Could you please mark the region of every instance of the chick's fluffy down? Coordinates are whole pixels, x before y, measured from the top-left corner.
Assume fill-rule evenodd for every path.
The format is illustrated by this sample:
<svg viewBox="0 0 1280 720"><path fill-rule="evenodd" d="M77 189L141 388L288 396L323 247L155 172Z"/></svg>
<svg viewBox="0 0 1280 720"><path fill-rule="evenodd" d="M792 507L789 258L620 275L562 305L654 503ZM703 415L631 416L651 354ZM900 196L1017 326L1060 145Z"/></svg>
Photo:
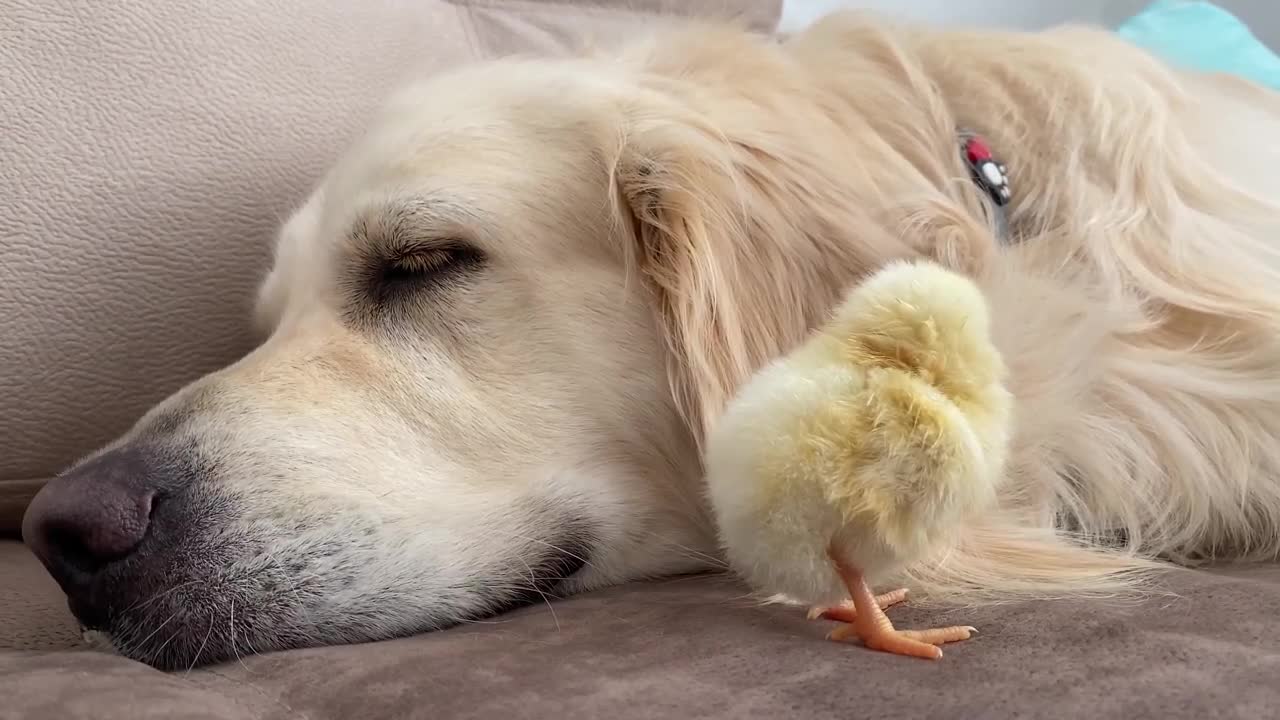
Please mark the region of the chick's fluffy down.
<svg viewBox="0 0 1280 720"><path fill-rule="evenodd" d="M875 582L949 544L965 518L993 502L1006 454L1011 401L1003 385L1004 365L989 339L988 311L980 290L967 279L929 263L902 263L886 268L853 290L826 326L797 350L760 372L742 388L709 438L707 454L708 490L729 562L756 590L816 604L834 604L848 596L827 552L829 547Z"/></svg>

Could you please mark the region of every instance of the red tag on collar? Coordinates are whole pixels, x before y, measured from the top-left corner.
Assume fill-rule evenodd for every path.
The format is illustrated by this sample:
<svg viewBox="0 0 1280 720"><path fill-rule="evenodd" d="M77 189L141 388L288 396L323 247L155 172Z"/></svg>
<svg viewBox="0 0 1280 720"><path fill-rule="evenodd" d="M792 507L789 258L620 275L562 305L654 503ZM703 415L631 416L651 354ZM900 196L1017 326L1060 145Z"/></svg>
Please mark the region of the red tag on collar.
<svg viewBox="0 0 1280 720"><path fill-rule="evenodd" d="M963 137L962 149L965 160L970 169L973 179L992 199L997 205L1002 206L1010 201L1012 194L1006 167L995 158L985 140L975 135L967 135Z"/></svg>

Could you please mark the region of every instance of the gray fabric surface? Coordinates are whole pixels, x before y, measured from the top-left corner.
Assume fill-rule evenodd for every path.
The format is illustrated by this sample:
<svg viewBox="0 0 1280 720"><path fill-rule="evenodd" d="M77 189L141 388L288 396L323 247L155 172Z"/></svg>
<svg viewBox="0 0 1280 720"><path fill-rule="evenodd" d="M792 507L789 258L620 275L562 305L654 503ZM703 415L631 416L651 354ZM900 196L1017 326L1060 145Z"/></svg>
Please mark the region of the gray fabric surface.
<svg viewBox="0 0 1280 720"><path fill-rule="evenodd" d="M170 675L112 655L69 647L66 611L59 597L12 606L10 595L0 596L0 648L22 628L26 648L39 636L49 643L44 651L0 650L0 719L129 719L144 718L276 719L417 718L726 718L1124 718L1130 720L1276 717L1280 710L1280 565L1212 573L1179 571L1167 584L1178 595L1128 607L1100 602L1028 603L941 613L900 606L889 612L905 627L966 621L981 629L972 641L950 646L939 663L892 656L823 640L830 623L806 621L800 608L755 605L731 580L715 577L685 578L624 586L518 611L495 620L396 641L269 654ZM48 583L23 547L0 543L5 586L42 587Z"/></svg>

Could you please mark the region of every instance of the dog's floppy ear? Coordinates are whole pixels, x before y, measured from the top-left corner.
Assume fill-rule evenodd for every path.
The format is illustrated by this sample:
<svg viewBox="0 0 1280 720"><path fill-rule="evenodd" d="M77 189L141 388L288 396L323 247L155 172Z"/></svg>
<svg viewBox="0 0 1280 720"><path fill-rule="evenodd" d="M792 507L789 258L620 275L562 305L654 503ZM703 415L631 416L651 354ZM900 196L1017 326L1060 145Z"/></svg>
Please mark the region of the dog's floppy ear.
<svg viewBox="0 0 1280 720"><path fill-rule="evenodd" d="M613 170L617 193L634 230L628 253L635 267L656 293L670 355L670 377L677 400L699 443L737 387L764 363L797 343L811 324L814 301L829 307L829 299L809 297L817 286L807 264L815 258L788 255L783 238L797 234L781 211L791 203L773 195L777 190L769 168L749 145L729 139L687 106L673 102L631 115Z"/></svg>

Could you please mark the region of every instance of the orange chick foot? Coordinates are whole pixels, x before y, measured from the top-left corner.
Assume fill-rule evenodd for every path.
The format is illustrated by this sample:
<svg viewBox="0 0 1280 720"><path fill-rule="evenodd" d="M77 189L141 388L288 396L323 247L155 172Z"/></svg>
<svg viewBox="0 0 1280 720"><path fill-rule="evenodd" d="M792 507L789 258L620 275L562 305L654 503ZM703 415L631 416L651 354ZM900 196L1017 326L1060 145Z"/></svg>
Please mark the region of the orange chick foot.
<svg viewBox="0 0 1280 720"><path fill-rule="evenodd" d="M831 557L840 576L849 591L851 600L846 604L830 609L817 609L817 616L846 622L827 636L836 641L858 638L868 648L900 655L930 659L940 659L943 654L940 645L969 639L976 629L969 626L959 626L922 630L897 630L883 610L905 599L907 591L899 590L877 596L872 593L861 570L843 562L831 551ZM810 618L816 617L811 610Z"/></svg>
<svg viewBox="0 0 1280 720"><path fill-rule="evenodd" d="M928 659L940 659L943 654L940 645L969 639L976 629L969 626L960 626L923 630L895 630L892 626L884 627L856 622L840 626L830 633L829 639L840 641L856 638L861 640L865 646L871 649L895 654Z"/></svg>
<svg viewBox="0 0 1280 720"><path fill-rule="evenodd" d="M811 608L808 613L808 619L813 620L822 619L850 623L856 622L857 612L854 603L850 600L838 606L825 607L819 606ZM908 589L903 588L874 596L875 603L882 611L907 600Z"/></svg>

